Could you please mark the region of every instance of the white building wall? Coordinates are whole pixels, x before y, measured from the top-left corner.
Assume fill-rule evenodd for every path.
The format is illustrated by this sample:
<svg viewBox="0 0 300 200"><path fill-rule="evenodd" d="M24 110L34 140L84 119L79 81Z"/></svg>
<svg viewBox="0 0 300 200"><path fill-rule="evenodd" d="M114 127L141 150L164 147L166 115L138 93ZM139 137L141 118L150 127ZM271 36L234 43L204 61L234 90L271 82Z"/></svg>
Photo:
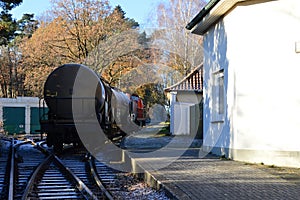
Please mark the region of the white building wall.
<svg viewBox="0 0 300 200"><path fill-rule="evenodd" d="M202 94L193 92L194 91L173 91L171 92L170 93L170 132L174 135L188 135L193 136L197 133L199 124L200 116L200 110L199 105L202 99ZM188 119L185 115L189 115ZM187 112L189 113L184 113Z"/></svg>
<svg viewBox="0 0 300 200"><path fill-rule="evenodd" d="M31 113L30 111L31 107L39 107L39 98L37 97L19 97L15 98L0 98L0 122L3 122L3 107L24 107L25 109L25 133L30 133L30 125Z"/></svg>
<svg viewBox="0 0 300 200"><path fill-rule="evenodd" d="M199 104L201 102L202 98L202 94L193 92L194 91L178 91L177 93L177 97L176 97L178 102L190 103Z"/></svg>
<svg viewBox="0 0 300 200"><path fill-rule="evenodd" d="M299 90L300 82L300 54L295 52L295 44L300 41L300 0L282 0L250 5L241 4L235 8L217 24L209 30L204 39L205 58L204 67L205 84L204 95L204 145L206 149L221 154L225 154L234 159L239 160L286 166L300 166L300 120L298 116L300 112L300 94ZM212 74L220 68L224 68L225 89L227 96L225 104L226 111L222 122L213 122L211 110L212 106Z"/></svg>
<svg viewBox="0 0 300 200"><path fill-rule="evenodd" d="M174 111L175 109L176 113L174 116L174 130L173 135L188 135L194 137L197 133L197 129L199 125L199 109L197 109L197 105L193 103L187 103L177 102L175 103L174 104Z"/></svg>

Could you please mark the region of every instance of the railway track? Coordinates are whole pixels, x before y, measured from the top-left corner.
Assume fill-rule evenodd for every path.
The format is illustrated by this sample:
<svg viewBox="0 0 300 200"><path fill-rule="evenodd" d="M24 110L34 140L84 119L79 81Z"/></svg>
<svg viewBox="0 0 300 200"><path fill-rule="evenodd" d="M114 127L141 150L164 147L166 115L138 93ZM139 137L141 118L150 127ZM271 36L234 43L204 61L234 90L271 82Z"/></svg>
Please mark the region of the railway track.
<svg viewBox="0 0 300 200"><path fill-rule="evenodd" d="M22 198L23 199L97 199L96 197L69 169L65 167L57 157L53 155L49 155L43 163L41 163L30 180Z"/></svg>
<svg viewBox="0 0 300 200"><path fill-rule="evenodd" d="M57 159L66 167L77 177L81 180L83 184L87 187L94 196L95 197L99 199L103 199L104 196L106 191L102 191L106 188L102 188L98 186L94 176L97 175L91 173L92 168L91 170L89 163L89 158L86 151L77 149L75 152L68 152L61 155L60 158L55 158ZM75 149L71 149L71 151L73 150Z"/></svg>
<svg viewBox="0 0 300 200"><path fill-rule="evenodd" d="M110 168L103 162L96 160L85 151L72 148L63 152L59 157L51 152L52 149L46 149L42 144L36 144L31 141L25 141L11 140L5 142L6 148L2 148L1 152L6 156L0 156L0 199L18 200L29 199L125 199L124 195L128 197L129 191L125 191L128 186L124 180L119 180L123 173Z"/></svg>
<svg viewBox="0 0 300 200"><path fill-rule="evenodd" d="M8 198L9 188L9 175L8 177L9 171L7 171L10 167L10 154L11 156L10 152L13 144L13 140L10 140L3 138L0 141L1 146L0 157L0 199L6 199Z"/></svg>
<svg viewBox="0 0 300 200"><path fill-rule="evenodd" d="M105 199L123 199L124 192L124 188L121 184L120 178L124 173L107 166L104 161L100 161L91 156L90 154L85 151L80 151L76 150L75 152L66 154L61 156L61 159L65 166L74 172L76 176L77 176L86 184L97 197L102 199L104 195ZM87 176L88 173L92 176Z"/></svg>
<svg viewBox="0 0 300 200"><path fill-rule="evenodd" d="M85 170L85 161L80 159L82 154L67 153L60 158L48 151L48 157L37 167L27 184L27 186L21 199L99 199L99 198L103 199L103 193L98 188L93 187L91 175ZM47 151L40 146L39 149L43 149L44 153Z"/></svg>
<svg viewBox="0 0 300 200"><path fill-rule="evenodd" d="M20 142L14 145L14 155L11 156L14 160L14 166L11 166L11 176L14 172L14 182L11 188L13 188L13 199L22 199L23 194L28 182L28 181L35 170L37 166L45 160L45 154L44 154L39 150L37 148L33 148L33 146L32 141L29 141L25 142Z"/></svg>
<svg viewBox="0 0 300 200"><path fill-rule="evenodd" d="M104 163L97 160L92 157L90 159L90 163L91 167L95 172L95 173L99 179L102 185L103 186L99 186L102 187L106 188L109 192L111 196L118 197L120 198L122 190L119 184L118 175L120 172L115 170L111 168L106 166Z"/></svg>
<svg viewBox="0 0 300 200"><path fill-rule="evenodd" d="M6 173L0 174L0 188L2 191L1 199L86 199L113 199L112 194L104 187L114 182L116 175L103 175L108 172L108 167L104 167L105 165L95 161L84 151L79 151L77 150L73 152L67 151L59 157L53 154L41 145L37 145L30 141L23 142L17 141L12 141L10 151L7 147L4 153L5 157L1 157L0 164L1 172L8 172ZM102 177L106 182L102 185ZM5 188L5 184L10 187ZM102 170L100 174L97 171Z"/></svg>

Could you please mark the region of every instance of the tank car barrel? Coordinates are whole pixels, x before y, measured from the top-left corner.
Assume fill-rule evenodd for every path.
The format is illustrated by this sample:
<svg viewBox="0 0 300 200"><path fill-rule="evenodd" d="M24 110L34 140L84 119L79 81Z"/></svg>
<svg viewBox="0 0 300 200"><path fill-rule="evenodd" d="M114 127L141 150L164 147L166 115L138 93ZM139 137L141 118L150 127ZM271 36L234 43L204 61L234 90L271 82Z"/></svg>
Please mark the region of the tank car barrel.
<svg viewBox="0 0 300 200"><path fill-rule="evenodd" d="M76 64L66 64L57 68L48 76L44 86L44 98L49 110L47 120L41 121L41 131L47 133L47 142L48 146L58 146L59 150L63 143L79 143L80 141L74 122L74 118L85 120L90 119L98 119L101 111L104 107L106 92L104 86L104 84L96 73L84 65Z"/></svg>
<svg viewBox="0 0 300 200"><path fill-rule="evenodd" d="M49 110L46 119L41 120L41 131L47 134L47 142L48 146L53 146L57 151L61 150L64 143L71 144L69 143L77 144L81 142L77 128L78 122L83 124L88 122L86 121L95 122L99 125L106 136L110 139L118 137L119 135L124 136L140 129L136 124L145 124L140 122L144 119L144 105L142 101L136 94L129 97L121 91L108 85L93 71L84 65L76 64L65 64L55 69L48 77L44 86L44 98Z"/></svg>

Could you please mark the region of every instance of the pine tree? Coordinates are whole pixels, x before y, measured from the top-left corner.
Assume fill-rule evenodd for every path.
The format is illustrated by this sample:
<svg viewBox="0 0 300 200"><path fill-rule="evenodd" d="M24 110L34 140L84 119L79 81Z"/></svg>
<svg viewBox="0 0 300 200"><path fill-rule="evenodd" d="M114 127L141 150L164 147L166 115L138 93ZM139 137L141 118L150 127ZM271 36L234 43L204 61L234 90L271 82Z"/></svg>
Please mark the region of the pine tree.
<svg viewBox="0 0 300 200"><path fill-rule="evenodd" d="M22 0L16 0L12 1L8 0L0 0L0 6L1 10L0 17L0 45L8 45L11 40L16 36L17 24L17 22L12 18L12 14L9 13L11 10L22 3Z"/></svg>

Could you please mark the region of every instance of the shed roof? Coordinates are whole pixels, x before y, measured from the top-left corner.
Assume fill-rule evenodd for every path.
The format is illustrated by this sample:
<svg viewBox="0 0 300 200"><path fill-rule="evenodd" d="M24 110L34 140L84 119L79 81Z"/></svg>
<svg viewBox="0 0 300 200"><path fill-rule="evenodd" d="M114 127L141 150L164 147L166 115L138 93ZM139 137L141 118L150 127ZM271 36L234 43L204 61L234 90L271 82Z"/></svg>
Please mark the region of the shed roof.
<svg viewBox="0 0 300 200"><path fill-rule="evenodd" d="M177 91L185 91L202 92L203 90L203 64L202 64L197 67L189 74L180 81L177 83L169 87L164 89L166 91L164 92Z"/></svg>
<svg viewBox="0 0 300 200"><path fill-rule="evenodd" d="M276 1L274 0L210 0L207 4L191 21L186 27L189 30L191 30L191 32L196 34L203 35L206 33L210 26L211 26L217 22L218 22L221 17L222 17L231 9L237 4L241 2L249 2L253 3L253 4L266 2L271 1Z"/></svg>

